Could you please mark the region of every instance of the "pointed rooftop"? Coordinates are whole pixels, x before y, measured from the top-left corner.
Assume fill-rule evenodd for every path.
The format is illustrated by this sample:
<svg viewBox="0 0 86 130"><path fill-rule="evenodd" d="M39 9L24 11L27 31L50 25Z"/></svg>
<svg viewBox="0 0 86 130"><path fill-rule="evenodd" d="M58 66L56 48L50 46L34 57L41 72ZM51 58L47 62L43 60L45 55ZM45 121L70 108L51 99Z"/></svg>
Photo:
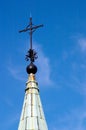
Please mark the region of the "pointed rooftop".
<svg viewBox="0 0 86 130"><path fill-rule="evenodd" d="M29 48L28 52L26 56L26 59L27 61L30 60L30 64L28 65L26 69L28 74L28 79L26 83L25 95L24 100L24 101L21 114L18 130L48 130L47 124L45 118L43 110L41 101L40 97L39 92L38 84L35 78L35 75L37 71L37 67L36 66L33 62L35 62L36 57L37 59L37 54L32 47L32 35L34 31L38 28L43 26L44 25L33 26L32 22L32 18L30 18L30 23L25 29L20 31L20 32L24 32L29 31L30 37L30 50Z"/></svg>

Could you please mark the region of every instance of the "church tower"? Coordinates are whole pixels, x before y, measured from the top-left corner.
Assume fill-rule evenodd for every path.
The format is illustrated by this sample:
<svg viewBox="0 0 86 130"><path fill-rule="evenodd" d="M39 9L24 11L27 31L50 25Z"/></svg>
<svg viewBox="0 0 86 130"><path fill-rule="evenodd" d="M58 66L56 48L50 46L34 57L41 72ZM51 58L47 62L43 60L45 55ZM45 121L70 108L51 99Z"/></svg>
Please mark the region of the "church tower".
<svg viewBox="0 0 86 130"><path fill-rule="evenodd" d="M18 130L48 130L48 129L45 118L41 102L39 92L38 84L35 78L35 75L37 71L37 68L35 64L34 63L37 58L37 54L34 50L32 46L32 35L34 31L38 28L43 26L44 25L33 26L32 19L33 18L30 18L30 22L28 26L23 30L19 31L20 32L25 32L29 31L30 37L30 48L27 53L26 58L27 62L29 59L30 63L27 67L26 69L28 74L28 79L26 83L25 95L24 100L24 101L21 114Z"/></svg>

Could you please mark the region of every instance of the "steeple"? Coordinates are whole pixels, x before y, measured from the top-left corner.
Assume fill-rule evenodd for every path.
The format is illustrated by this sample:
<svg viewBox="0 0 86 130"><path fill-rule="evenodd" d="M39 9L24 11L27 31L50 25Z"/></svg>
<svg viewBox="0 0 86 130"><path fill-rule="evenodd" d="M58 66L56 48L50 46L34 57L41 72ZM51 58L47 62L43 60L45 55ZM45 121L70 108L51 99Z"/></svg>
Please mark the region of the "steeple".
<svg viewBox="0 0 86 130"><path fill-rule="evenodd" d="M26 67L26 70L28 74L28 79L26 83L25 96L22 110L19 124L18 130L48 130L48 129L45 118L41 102L39 92L38 84L35 78L35 75L37 71L37 67L36 66L33 62L37 59L37 54L33 48L32 45L32 35L34 31L38 28L43 26L44 25L33 26L32 19L33 18L30 18L30 22L28 26L23 30L19 31L20 32L25 32L29 31L30 37L30 50L29 48L28 52L26 56L26 59L27 61L30 60L30 64Z"/></svg>

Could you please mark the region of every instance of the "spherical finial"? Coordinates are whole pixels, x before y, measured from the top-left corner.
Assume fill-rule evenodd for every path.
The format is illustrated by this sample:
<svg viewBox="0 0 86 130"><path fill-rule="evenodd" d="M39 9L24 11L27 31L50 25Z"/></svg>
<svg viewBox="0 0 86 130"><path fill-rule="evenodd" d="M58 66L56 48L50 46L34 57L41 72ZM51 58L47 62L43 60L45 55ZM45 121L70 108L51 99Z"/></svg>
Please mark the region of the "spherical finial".
<svg viewBox="0 0 86 130"><path fill-rule="evenodd" d="M37 71L37 68L32 62L27 66L26 70L28 74L33 73L34 75Z"/></svg>

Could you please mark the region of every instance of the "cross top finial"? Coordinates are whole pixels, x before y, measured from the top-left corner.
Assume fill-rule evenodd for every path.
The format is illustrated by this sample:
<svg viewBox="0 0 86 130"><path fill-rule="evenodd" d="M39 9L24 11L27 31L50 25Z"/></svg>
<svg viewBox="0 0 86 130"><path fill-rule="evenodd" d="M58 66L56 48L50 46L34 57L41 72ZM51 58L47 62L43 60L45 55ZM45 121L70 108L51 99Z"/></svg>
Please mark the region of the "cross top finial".
<svg viewBox="0 0 86 130"><path fill-rule="evenodd" d="M43 24L35 26L33 25L32 21L32 17L30 17L30 21L28 26L24 29L19 31L21 34L21 32L25 32L29 31L30 39L30 48L27 53L26 58L27 62L30 58L31 63L32 62L36 61L34 60L37 59L37 54L32 47L32 35L35 30L41 27L43 27Z"/></svg>

